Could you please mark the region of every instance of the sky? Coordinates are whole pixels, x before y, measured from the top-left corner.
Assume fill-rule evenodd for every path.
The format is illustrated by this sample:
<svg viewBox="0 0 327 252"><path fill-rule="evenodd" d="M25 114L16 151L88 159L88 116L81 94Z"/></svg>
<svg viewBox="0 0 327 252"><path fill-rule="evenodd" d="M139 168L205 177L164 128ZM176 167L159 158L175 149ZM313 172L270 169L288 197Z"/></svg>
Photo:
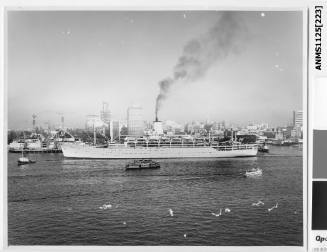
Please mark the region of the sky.
<svg viewBox="0 0 327 252"><path fill-rule="evenodd" d="M31 128L33 113L37 115L37 125L44 127L46 122L59 125L61 113L65 118L65 126L70 127L84 127L87 114L99 114L103 102L108 102L114 120L126 120L127 108L132 105L142 106L144 120L154 121L156 98L160 92L159 82L174 75L174 70L190 41L206 40L208 34L217 24L227 28L226 34L237 34L220 45L237 45L230 49L209 47L205 52L209 59L217 52L209 50L221 50L223 57L213 57L209 64L205 64L205 70L201 76L191 81L186 80L174 82L164 100L158 113L159 120L172 120L178 122L209 120L234 122L240 124L266 122L272 125L285 125L292 121L292 110L302 110L303 63L302 58L302 13L286 11L239 11L227 12L234 22L242 27L241 31L233 26L229 27L222 23L225 17L221 11L9 11L8 16L8 129Z"/></svg>

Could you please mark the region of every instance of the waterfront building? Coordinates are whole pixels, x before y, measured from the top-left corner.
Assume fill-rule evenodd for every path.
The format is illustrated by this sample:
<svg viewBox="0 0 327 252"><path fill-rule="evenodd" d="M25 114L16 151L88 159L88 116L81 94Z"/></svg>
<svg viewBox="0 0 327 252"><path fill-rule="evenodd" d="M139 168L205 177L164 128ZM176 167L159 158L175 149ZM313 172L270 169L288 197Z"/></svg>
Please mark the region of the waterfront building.
<svg viewBox="0 0 327 252"><path fill-rule="evenodd" d="M163 127L163 131L166 132L172 132L174 134L182 134L180 133L184 132L184 128L183 125L180 124L176 122L171 120L167 120L162 126Z"/></svg>
<svg viewBox="0 0 327 252"><path fill-rule="evenodd" d="M140 136L144 135L144 122L142 118L143 116L143 111L142 107L134 105L127 109L127 129L128 135L133 136Z"/></svg>
<svg viewBox="0 0 327 252"><path fill-rule="evenodd" d="M219 130L223 130L224 131L226 127L225 122L226 121L222 121L220 122L219 122L217 126Z"/></svg>
<svg viewBox="0 0 327 252"><path fill-rule="evenodd" d="M284 138L284 134L282 129L278 129L275 135L275 139L278 140L283 140Z"/></svg>
<svg viewBox="0 0 327 252"><path fill-rule="evenodd" d="M258 124L258 129L263 130L267 130L269 128L269 124L267 123L262 123Z"/></svg>
<svg viewBox="0 0 327 252"><path fill-rule="evenodd" d="M101 112L100 113L100 117L103 122L109 125L109 124L111 120L111 110L110 112L108 103L104 102L103 103L103 107Z"/></svg>
<svg viewBox="0 0 327 252"><path fill-rule="evenodd" d="M85 128L88 129L90 129L102 127L106 124L101 120L100 116L96 115L87 115L86 118Z"/></svg>
<svg viewBox="0 0 327 252"><path fill-rule="evenodd" d="M293 111L293 126L295 127L299 127L300 129L303 125L303 111L301 110L297 111Z"/></svg>
<svg viewBox="0 0 327 252"><path fill-rule="evenodd" d="M295 128L296 132L296 137L302 139L303 137L303 133L302 128L298 127Z"/></svg>
<svg viewBox="0 0 327 252"><path fill-rule="evenodd" d="M274 129L268 129L270 130L263 131L263 136L266 136L268 138L275 138L275 136L276 132L274 131L272 130Z"/></svg>
<svg viewBox="0 0 327 252"><path fill-rule="evenodd" d="M120 122L118 121L112 121L110 134L111 136L111 140L114 141L120 140Z"/></svg>
<svg viewBox="0 0 327 252"><path fill-rule="evenodd" d="M249 131L256 132L264 130L267 130L269 127L268 123L260 123L258 124L250 124L246 127Z"/></svg>
<svg viewBox="0 0 327 252"><path fill-rule="evenodd" d="M103 102L102 106L102 110L100 112L100 118L103 123L104 121L104 124L102 128L103 133L106 137L111 138L112 134L112 131L111 112L109 109L109 105L107 102Z"/></svg>
<svg viewBox="0 0 327 252"><path fill-rule="evenodd" d="M301 110L297 111L293 111L293 125L294 129L292 135L293 136L296 138L302 138L303 132L302 134L303 126L303 111Z"/></svg>
<svg viewBox="0 0 327 252"><path fill-rule="evenodd" d="M256 125L251 124L247 126L247 130L252 131L256 131L258 129L257 125Z"/></svg>
<svg viewBox="0 0 327 252"><path fill-rule="evenodd" d="M284 134L284 137L287 139L292 137L292 133L293 127L292 126L288 126L287 125L286 130Z"/></svg>
<svg viewBox="0 0 327 252"><path fill-rule="evenodd" d="M294 127L291 132L291 137L296 139L300 139L304 137L303 136L302 128L298 127Z"/></svg>

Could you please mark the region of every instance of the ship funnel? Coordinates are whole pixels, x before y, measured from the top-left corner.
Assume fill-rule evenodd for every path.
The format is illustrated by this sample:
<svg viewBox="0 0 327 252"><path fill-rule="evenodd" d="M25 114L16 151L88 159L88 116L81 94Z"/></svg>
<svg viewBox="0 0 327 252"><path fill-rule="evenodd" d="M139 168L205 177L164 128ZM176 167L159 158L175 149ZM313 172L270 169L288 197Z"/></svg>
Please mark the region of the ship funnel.
<svg viewBox="0 0 327 252"><path fill-rule="evenodd" d="M155 135L162 135L163 133L163 126L161 121L160 120L159 122L157 117L156 120L153 124L153 127Z"/></svg>

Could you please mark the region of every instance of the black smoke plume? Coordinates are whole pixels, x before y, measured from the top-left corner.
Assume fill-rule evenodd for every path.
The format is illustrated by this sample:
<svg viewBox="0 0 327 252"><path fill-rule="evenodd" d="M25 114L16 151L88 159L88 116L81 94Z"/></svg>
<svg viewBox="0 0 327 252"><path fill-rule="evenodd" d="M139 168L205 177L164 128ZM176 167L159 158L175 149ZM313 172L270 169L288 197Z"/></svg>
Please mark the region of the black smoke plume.
<svg viewBox="0 0 327 252"><path fill-rule="evenodd" d="M201 36L190 41L184 46L182 54L179 58L177 63L173 70L173 77L166 78L159 82L160 91L156 99L156 104L155 113L157 119L158 112L161 108L164 100L168 97L171 88L176 82L181 81L185 83L192 82L204 76L206 72L215 62L223 59L231 53L238 53L242 47L241 45L247 37L246 28L235 12L222 12L214 26Z"/></svg>

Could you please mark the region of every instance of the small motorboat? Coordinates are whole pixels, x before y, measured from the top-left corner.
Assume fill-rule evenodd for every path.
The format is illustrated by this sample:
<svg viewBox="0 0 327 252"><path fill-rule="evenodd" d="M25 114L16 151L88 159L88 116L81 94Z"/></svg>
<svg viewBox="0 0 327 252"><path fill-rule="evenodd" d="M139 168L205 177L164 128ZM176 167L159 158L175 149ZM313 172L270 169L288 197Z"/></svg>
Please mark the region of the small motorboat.
<svg viewBox="0 0 327 252"><path fill-rule="evenodd" d="M255 169L251 169L250 171L246 171L244 176L247 177L263 176L262 175L262 170L258 168L257 169L253 168Z"/></svg>
<svg viewBox="0 0 327 252"><path fill-rule="evenodd" d="M23 152L22 150L22 155L19 159L18 157L18 165L21 165L33 163L37 162L35 160L31 160L27 157L25 157Z"/></svg>
<svg viewBox="0 0 327 252"><path fill-rule="evenodd" d="M22 165L27 164L34 163L37 161L33 160L28 159L30 158L24 157L20 157L18 160L18 165Z"/></svg>
<svg viewBox="0 0 327 252"><path fill-rule="evenodd" d="M150 160L134 160L134 161L126 165L126 170L131 169L143 169L156 168L160 168L160 164L157 162Z"/></svg>
<svg viewBox="0 0 327 252"><path fill-rule="evenodd" d="M269 152L269 148L268 145L264 144L265 145L262 145L258 147L258 151L264 153L268 153Z"/></svg>

